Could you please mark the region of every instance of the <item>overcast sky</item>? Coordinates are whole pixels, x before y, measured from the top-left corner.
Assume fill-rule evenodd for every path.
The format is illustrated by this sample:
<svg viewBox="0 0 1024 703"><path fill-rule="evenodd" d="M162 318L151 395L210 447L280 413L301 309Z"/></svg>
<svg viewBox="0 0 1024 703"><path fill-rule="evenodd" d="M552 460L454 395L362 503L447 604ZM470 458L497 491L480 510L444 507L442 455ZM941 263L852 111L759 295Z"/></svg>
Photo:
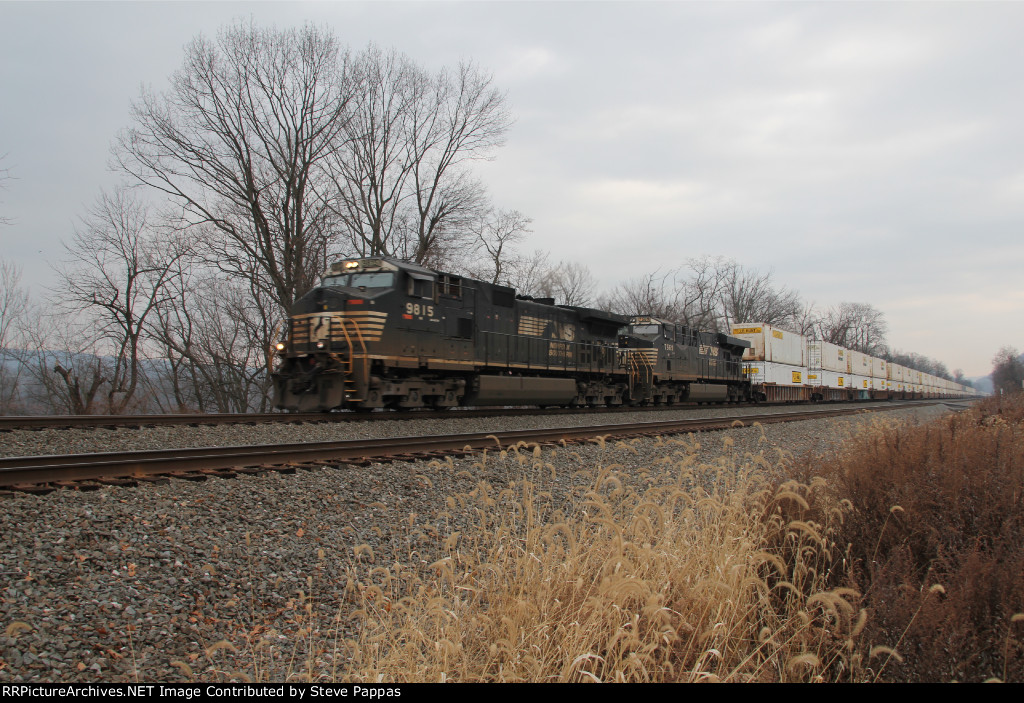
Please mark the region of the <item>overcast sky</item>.
<svg viewBox="0 0 1024 703"><path fill-rule="evenodd" d="M777 280L823 307L845 301L870 303L887 314L890 346L931 356L972 376L987 374L997 348L1024 342L1024 3L523 2L121 3L0 2L0 153L14 178L0 194L0 215L15 221L0 230L0 256L22 267L25 281L51 283L50 262L58 260L75 221L117 177L107 169L111 139L129 123L130 104L144 84L161 91L179 66L188 40L242 17L281 27L312 21L325 24L352 48L394 47L433 70L469 58L494 75L516 118L503 149L479 170L497 206L518 209L534 219L528 249L547 248L554 258L586 263L604 287L705 254L731 257L748 267L774 270Z"/></svg>

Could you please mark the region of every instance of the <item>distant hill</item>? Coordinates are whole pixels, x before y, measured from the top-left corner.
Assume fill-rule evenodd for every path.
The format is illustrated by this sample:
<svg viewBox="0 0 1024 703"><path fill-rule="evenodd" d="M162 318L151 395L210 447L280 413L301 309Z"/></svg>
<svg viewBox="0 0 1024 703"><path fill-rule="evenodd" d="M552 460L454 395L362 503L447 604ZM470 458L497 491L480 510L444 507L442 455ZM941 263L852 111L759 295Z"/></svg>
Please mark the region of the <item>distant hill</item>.
<svg viewBox="0 0 1024 703"><path fill-rule="evenodd" d="M994 389L991 377L991 374L985 376L969 379L973 384L976 389L982 392L991 394ZM1024 352L1018 356L1018 360L1024 365Z"/></svg>
<svg viewBox="0 0 1024 703"><path fill-rule="evenodd" d="M990 375L981 377L971 378L968 379L976 390L983 393L990 394L993 392L993 383Z"/></svg>

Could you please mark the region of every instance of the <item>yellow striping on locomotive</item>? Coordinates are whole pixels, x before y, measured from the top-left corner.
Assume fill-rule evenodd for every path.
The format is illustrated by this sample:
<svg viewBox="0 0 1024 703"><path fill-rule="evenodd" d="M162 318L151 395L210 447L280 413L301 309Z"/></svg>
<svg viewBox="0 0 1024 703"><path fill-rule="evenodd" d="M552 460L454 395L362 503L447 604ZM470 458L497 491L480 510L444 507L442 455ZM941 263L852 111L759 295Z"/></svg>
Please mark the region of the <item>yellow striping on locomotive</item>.
<svg viewBox="0 0 1024 703"><path fill-rule="evenodd" d="M388 316L387 312L365 311L344 311L331 313L313 313L295 316L293 320L293 342L300 344L307 344L312 341L328 339L333 342L340 342L349 339L355 340L361 337L364 342L376 342L381 340Z"/></svg>
<svg viewBox="0 0 1024 703"><path fill-rule="evenodd" d="M519 318L518 334L529 336L542 336L544 331L548 324L548 320L531 316L523 316Z"/></svg>
<svg viewBox="0 0 1024 703"><path fill-rule="evenodd" d="M643 356L651 366L656 364L658 356L658 350L651 348L644 348L642 349L619 349L618 351L620 355L636 355Z"/></svg>

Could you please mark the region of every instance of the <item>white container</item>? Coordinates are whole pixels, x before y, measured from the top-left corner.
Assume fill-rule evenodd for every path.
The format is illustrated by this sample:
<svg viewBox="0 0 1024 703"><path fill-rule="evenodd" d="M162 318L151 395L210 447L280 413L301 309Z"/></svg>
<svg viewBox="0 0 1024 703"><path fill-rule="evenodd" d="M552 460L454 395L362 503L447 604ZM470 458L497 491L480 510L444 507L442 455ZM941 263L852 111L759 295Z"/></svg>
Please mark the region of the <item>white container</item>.
<svg viewBox="0 0 1024 703"><path fill-rule="evenodd" d="M870 357L871 371L871 376L874 378L879 378L883 379L887 378L887 363L885 360L873 357Z"/></svg>
<svg viewBox="0 0 1024 703"><path fill-rule="evenodd" d="M850 379L851 387L855 390L869 390L872 388L871 381L871 377L865 375L851 374Z"/></svg>
<svg viewBox="0 0 1024 703"><path fill-rule="evenodd" d="M807 340L807 363L808 369L816 368L843 373L847 373L847 350L840 346L821 340Z"/></svg>
<svg viewBox="0 0 1024 703"><path fill-rule="evenodd" d="M752 384L769 384L783 386L803 386L808 372L804 367L763 361L744 362L744 375Z"/></svg>
<svg viewBox="0 0 1024 703"><path fill-rule="evenodd" d="M834 389L846 389L846 373L822 369L814 370L808 369L807 374L807 385L814 387L818 387Z"/></svg>
<svg viewBox="0 0 1024 703"><path fill-rule="evenodd" d="M853 350L849 350L847 354L848 364L847 370L850 374L871 377L871 368L870 357L863 353Z"/></svg>
<svg viewBox="0 0 1024 703"><path fill-rule="evenodd" d="M802 367L806 366L807 352L806 340L803 336L777 329L765 324L757 323L739 323L732 325L731 335L749 341L752 345L744 352L743 361L761 361Z"/></svg>

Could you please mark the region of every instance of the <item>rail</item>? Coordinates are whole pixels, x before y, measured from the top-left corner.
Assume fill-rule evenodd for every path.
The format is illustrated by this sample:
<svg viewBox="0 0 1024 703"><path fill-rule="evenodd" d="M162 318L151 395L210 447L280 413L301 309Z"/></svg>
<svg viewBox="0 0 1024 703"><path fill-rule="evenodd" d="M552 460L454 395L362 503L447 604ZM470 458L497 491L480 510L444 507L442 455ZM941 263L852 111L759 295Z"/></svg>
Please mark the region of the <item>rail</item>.
<svg viewBox="0 0 1024 703"><path fill-rule="evenodd" d="M757 422L763 424L822 418L864 412L862 407L800 409L764 414L578 427L540 428L503 432L474 433L344 441L222 447L211 447L88 454L0 458L0 487L15 487L67 481L81 481L123 477L143 477L193 471L212 471L253 467L293 466L304 463L329 462L339 463L407 458L410 454L473 451L498 445L507 446L522 442L537 444L581 441L602 436L617 438L674 434L725 429ZM885 410L914 406L921 403L886 404Z"/></svg>

